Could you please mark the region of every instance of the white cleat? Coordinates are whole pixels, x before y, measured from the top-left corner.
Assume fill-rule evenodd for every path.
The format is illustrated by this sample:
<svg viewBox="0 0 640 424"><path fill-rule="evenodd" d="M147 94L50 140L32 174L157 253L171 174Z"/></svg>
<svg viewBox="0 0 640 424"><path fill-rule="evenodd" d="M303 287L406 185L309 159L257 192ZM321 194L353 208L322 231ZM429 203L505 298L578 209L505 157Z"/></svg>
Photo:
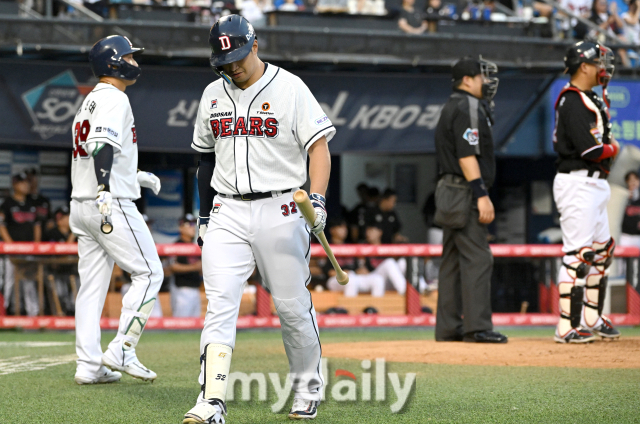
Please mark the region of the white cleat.
<svg viewBox="0 0 640 424"><path fill-rule="evenodd" d="M289 419L294 420L315 419L317 415L317 407L320 403L318 401L314 401L301 399L294 399L293 405L288 415Z"/></svg>
<svg viewBox="0 0 640 424"><path fill-rule="evenodd" d="M126 352L122 351L121 358L116 359L111 349L110 349L102 356L102 362L104 365L112 370L124 372L134 378L152 382L157 378L157 374L147 368L139 361L135 355L127 355ZM124 358L127 356L132 356L129 358Z"/></svg>
<svg viewBox="0 0 640 424"><path fill-rule="evenodd" d="M213 399L203 402L199 402L189 411L184 416L183 424L224 424L225 422L224 415L226 415L226 407L223 402L217 399Z"/></svg>
<svg viewBox="0 0 640 424"><path fill-rule="evenodd" d="M102 384L118 382L121 379L122 375L121 373L116 371L112 371L105 367L101 367L101 369L98 376L92 377L79 376L75 376L74 381L79 385Z"/></svg>

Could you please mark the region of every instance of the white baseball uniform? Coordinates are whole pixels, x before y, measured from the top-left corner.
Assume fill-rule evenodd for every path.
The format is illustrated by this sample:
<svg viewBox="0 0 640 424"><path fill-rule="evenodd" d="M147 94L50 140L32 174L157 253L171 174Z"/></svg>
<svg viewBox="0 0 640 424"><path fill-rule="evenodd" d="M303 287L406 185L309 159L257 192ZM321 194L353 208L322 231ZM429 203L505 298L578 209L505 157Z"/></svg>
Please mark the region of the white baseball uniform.
<svg viewBox="0 0 640 424"><path fill-rule="evenodd" d="M220 344L233 348L235 343L235 327L244 283L257 265L264 282L271 293L280 319L285 350L287 354L296 398L320 401L323 382L320 365L321 349L315 312L307 286L311 278L308 266L310 247L310 233L292 198L292 190L302 186L307 178L306 164L308 147L323 136L329 141L335 133L335 129L306 85L296 76L271 64L266 64L265 73L256 83L244 90L218 79L205 89L199 106L192 146L197 152L216 152L216 163L211 185L219 194L215 197L202 252L203 274L208 306L201 341L201 354L208 344ZM236 200L227 196L271 192L268 198L251 201ZM200 373L200 384L204 383L204 373Z"/></svg>
<svg viewBox="0 0 640 424"><path fill-rule="evenodd" d="M140 186L136 178L138 161L137 142L132 111L126 94L110 84L100 83L86 97L74 120L73 126L72 197L70 212L70 227L78 239L80 288L76 299L76 348L78 356L76 376L93 377L100 371L102 352L100 344L100 318L109 286L114 262L131 274L132 286L123 298L123 305L118 333L109 346L110 351L127 350L127 356L118 351L120 356L130 358L135 356L136 335L133 340L126 334L134 320L143 327L148 314L147 309L152 308L163 279L163 271L154 242L147 226L133 201L140 197ZM109 183L113 201L112 213L113 231L109 234L103 234L100 229L102 217L95 204L98 183L95 175L93 153L97 143L107 143L114 147L114 156ZM122 343L129 343L126 349Z"/></svg>

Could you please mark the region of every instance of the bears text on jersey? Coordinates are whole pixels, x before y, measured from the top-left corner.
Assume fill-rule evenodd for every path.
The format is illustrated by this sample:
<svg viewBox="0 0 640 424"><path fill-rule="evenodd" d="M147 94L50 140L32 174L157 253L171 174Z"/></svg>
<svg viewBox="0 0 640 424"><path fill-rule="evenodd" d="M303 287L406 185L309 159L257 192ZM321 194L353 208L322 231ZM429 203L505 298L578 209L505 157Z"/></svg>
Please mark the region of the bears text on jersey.
<svg viewBox="0 0 640 424"><path fill-rule="evenodd" d="M210 124L213 135L215 139L221 139L240 136L275 138L278 136L278 120L275 118L250 117L248 123L245 117L238 117L234 125L233 118L216 118L210 120Z"/></svg>

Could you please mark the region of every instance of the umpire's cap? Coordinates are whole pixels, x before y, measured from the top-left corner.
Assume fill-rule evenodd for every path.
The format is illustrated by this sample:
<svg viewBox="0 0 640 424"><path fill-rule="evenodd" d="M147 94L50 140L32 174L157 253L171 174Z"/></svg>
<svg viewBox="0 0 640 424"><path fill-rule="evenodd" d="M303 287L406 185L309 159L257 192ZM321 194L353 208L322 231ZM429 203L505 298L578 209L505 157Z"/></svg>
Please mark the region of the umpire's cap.
<svg viewBox="0 0 640 424"><path fill-rule="evenodd" d="M479 60L477 58L467 57L462 58L453 65L452 72L452 81L454 84L462 80L464 76L474 77L477 75L481 74L481 68Z"/></svg>
<svg viewBox="0 0 640 424"><path fill-rule="evenodd" d="M247 56L251 51L254 41L257 37L254 28L243 16L233 14L220 18L212 27L210 31L209 42L211 49L210 63L215 73L222 77L227 83L231 82L230 78L223 72L221 66L241 60Z"/></svg>
<svg viewBox="0 0 640 424"><path fill-rule="evenodd" d="M89 54L89 59L92 71L95 77L106 76L110 76L132 81L136 80L141 75L141 69L125 61L122 57L128 54L141 53L145 50L142 48L134 48L132 44L127 37L116 35L111 35L100 40L94 44Z"/></svg>

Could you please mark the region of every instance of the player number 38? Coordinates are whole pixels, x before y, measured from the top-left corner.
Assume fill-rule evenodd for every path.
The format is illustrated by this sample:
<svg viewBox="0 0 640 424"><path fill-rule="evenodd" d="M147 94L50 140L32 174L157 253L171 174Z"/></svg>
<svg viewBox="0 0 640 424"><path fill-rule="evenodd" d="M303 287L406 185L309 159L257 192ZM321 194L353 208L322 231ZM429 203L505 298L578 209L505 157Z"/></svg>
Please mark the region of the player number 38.
<svg viewBox="0 0 640 424"><path fill-rule="evenodd" d="M74 147L73 156L75 161L78 156L85 158L89 157L88 153L84 149L82 146L86 141L90 131L90 125L88 120L84 120L82 123L78 122L76 123L74 131Z"/></svg>

